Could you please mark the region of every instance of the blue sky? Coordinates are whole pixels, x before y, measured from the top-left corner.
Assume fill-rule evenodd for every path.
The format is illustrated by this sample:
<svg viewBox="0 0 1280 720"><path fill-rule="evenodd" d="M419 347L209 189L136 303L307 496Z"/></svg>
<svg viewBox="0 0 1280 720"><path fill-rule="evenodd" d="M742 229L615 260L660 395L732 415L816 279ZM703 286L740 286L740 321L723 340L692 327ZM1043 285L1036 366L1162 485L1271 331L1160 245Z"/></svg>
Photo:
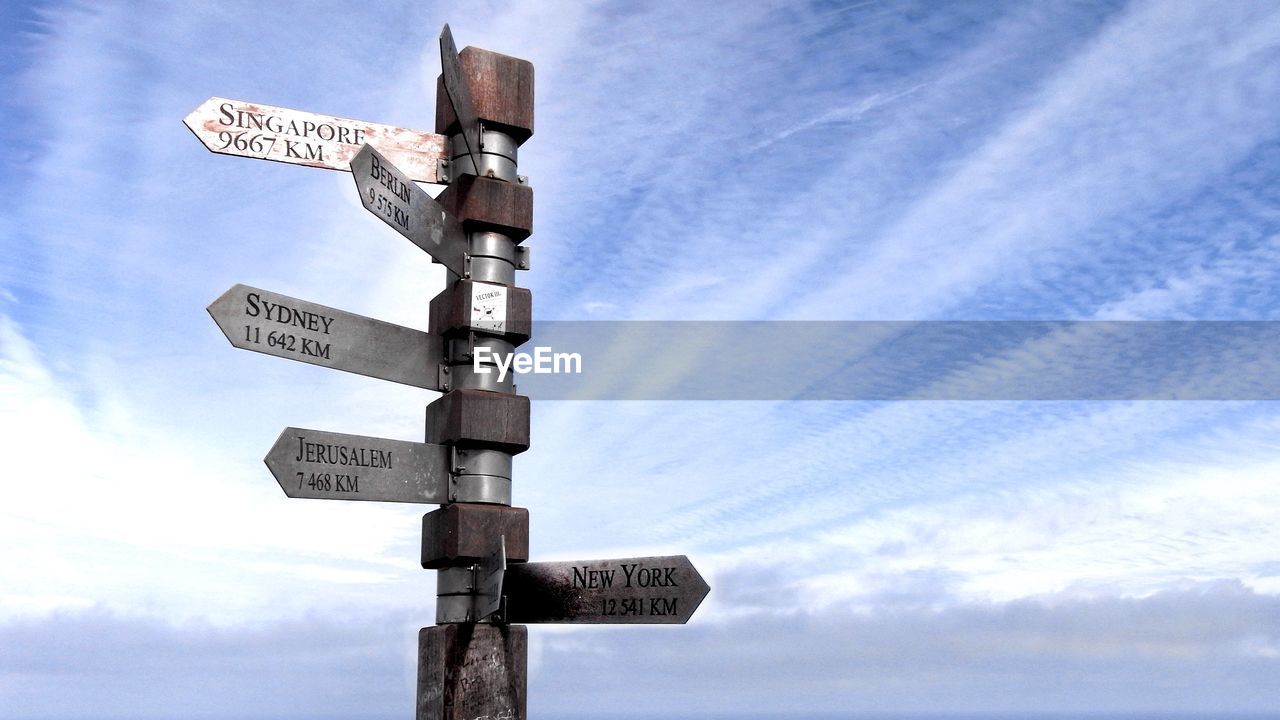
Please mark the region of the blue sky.
<svg viewBox="0 0 1280 720"><path fill-rule="evenodd" d="M416 441L432 393L232 349L204 308L235 282L422 329L445 271L362 209L347 174L210 154L180 121L213 95L431 131L439 28L449 21L458 41L532 60L537 74L536 132L519 156L536 194L532 272L521 274L540 320L1276 320L1280 304L1280 9L1268 2L757 3L6 3L0 11L4 204L0 206L0 430L6 461L0 530L0 715L16 718L389 718L412 712L417 629L434 619L434 575L417 567L421 507L287 500L260 460L286 425ZM1280 412L1269 402L663 402L535 402L532 449L516 459L515 503L529 508L535 560L688 553L713 589L688 627L530 628L531 716L963 711L1280 712ZM714 361L679 363L680 349L646 348L656 372L715 373Z"/></svg>

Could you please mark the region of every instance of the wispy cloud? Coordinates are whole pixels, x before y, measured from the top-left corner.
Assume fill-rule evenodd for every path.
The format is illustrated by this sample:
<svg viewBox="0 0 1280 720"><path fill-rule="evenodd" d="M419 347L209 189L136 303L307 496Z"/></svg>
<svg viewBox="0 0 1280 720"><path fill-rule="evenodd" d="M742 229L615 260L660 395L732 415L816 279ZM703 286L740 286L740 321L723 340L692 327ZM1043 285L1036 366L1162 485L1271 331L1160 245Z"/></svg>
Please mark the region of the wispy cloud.
<svg viewBox="0 0 1280 720"><path fill-rule="evenodd" d="M173 714L149 689L105 670L68 640L67 627L105 647L179 648L219 680L210 696L181 660L146 666L184 705L289 681L260 662L317 670L277 698L333 698L349 659L305 649L344 648L376 677L327 708L407 707L412 691L413 631L432 617L431 576L416 567L420 508L286 500L260 460L285 425L417 440L429 393L234 351L208 319L203 307L238 281L421 329L444 272L357 207L348 175L209 155L179 121L206 96L221 95L431 130L437 31L448 19L459 41L529 58L537 65L537 131L520 155L538 197L530 284L539 319L1271 318L1275 316L1280 15L1267 5L850 3L844 6L554 3L455 7L385 4L368 13L340 5L44 5L6 79L5 132L31 139L11 158L0 222L0 433L8 460L0 540L19 551L0 564L0 672L37 679L7 686L6 706L43 707L45 717L148 697L130 716ZM731 696L754 709L1274 708L1275 614L1276 413L1267 403L666 403L535 403L532 450L516 459L515 501L532 509L535 558L686 552L713 580L708 604L675 645L662 629L591 633L536 630L532 706L556 713L572 677L591 677L590 692L638 707L656 698L627 659L642 655L666 671L663 698L706 709ZM689 347L635 347L656 387L708 369ZM1020 347L1029 368L1062 348L1045 341ZM780 687L801 688L809 706L782 707ZM342 631L357 608L382 630ZM981 366L941 380L959 385L981 381ZM1249 695L1214 668L1236 667ZM298 716L320 717L322 705L298 702ZM80 673L75 695L54 668Z"/></svg>

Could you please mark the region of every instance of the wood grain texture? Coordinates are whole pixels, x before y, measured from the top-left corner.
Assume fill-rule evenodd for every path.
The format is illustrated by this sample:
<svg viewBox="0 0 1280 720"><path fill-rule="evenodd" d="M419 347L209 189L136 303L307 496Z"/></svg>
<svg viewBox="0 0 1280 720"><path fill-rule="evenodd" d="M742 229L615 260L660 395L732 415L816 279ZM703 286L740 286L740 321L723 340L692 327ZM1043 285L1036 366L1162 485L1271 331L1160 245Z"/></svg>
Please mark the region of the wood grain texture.
<svg viewBox="0 0 1280 720"><path fill-rule="evenodd" d="M525 720L527 711L527 627L518 625L466 624L447 624L420 629L416 720Z"/></svg>
<svg viewBox="0 0 1280 720"><path fill-rule="evenodd" d="M515 454L528 450L530 433L530 406L528 397L473 389L462 389L449 392L426 407L426 437L428 442L488 447Z"/></svg>
<svg viewBox="0 0 1280 720"><path fill-rule="evenodd" d="M462 223L468 232L487 231L502 233L518 243L526 239L533 233L533 192L532 188L492 178L464 175L455 180L437 198L437 202Z"/></svg>
<svg viewBox="0 0 1280 720"><path fill-rule="evenodd" d="M504 537L507 562L526 562L529 554L529 514L528 509L476 503L454 503L425 514L423 520L421 565L425 568L432 569L469 565L481 562L497 545L497 538Z"/></svg>
<svg viewBox="0 0 1280 720"><path fill-rule="evenodd" d="M466 47L458 54L463 73L468 83L473 107L478 118L490 129L508 134L520 145L534 133L534 67L529 61L474 47ZM458 133L458 122L444 89L443 79L437 80L436 132L447 135Z"/></svg>

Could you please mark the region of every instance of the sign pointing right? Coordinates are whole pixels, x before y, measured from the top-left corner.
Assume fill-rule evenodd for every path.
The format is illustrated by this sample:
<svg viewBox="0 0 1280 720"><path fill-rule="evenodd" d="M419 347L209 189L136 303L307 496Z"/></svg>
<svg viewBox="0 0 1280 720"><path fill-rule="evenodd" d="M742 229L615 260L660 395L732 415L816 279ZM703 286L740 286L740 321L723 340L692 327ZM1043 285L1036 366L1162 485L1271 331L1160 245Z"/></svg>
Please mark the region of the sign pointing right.
<svg viewBox="0 0 1280 720"><path fill-rule="evenodd" d="M507 567L503 583L503 592L507 599L506 621L510 623L681 624L687 622L709 591L709 587L685 555L568 562L533 562L512 564Z"/></svg>

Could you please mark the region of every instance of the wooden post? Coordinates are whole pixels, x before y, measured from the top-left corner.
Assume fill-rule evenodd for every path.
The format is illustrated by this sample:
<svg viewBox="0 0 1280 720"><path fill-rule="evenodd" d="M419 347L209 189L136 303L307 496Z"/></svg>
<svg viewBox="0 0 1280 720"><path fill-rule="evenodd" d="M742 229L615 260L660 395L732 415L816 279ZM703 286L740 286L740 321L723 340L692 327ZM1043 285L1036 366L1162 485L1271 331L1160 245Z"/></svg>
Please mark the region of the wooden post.
<svg viewBox="0 0 1280 720"><path fill-rule="evenodd" d="M531 293L514 285L515 269L526 267L526 255L519 245L532 233L532 191L516 173L516 148L533 133L533 67L526 61L468 46L456 56L467 91L452 94L462 107L455 109L448 90L453 39L446 28L441 41L444 70L437 91L436 131L449 137L450 156L445 173L451 182L437 201L462 223L468 242L467 272L430 303L431 331L443 339L449 392L427 407L426 440L453 448L448 504L424 517L422 565L437 570L437 625L419 631L417 720L522 720L526 717L527 627L507 625L500 615L483 617L478 570L483 559L501 547L506 562L523 562L528 559L528 510L511 507L511 457L529 447L529 398L516 395L510 377L500 380L496 367L478 370L473 358L477 346L504 357L530 338ZM474 129L471 113L479 123L478 141L464 133L464 124Z"/></svg>

